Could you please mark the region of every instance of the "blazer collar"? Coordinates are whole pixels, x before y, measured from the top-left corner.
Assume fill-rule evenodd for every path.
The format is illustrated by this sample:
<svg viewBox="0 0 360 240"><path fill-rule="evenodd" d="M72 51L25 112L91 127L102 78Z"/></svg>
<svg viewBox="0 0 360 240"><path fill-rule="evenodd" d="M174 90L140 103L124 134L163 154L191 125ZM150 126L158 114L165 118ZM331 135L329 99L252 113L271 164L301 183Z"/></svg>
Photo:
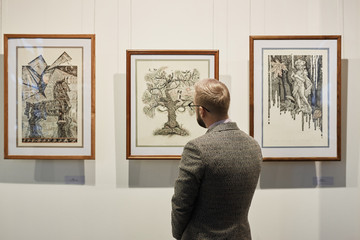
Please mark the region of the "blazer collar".
<svg viewBox="0 0 360 240"><path fill-rule="evenodd" d="M236 123L234 122L228 122L226 123L222 123L212 126L209 127L206 133L218 131L236 130L240 130L239 129Z"/></svg>

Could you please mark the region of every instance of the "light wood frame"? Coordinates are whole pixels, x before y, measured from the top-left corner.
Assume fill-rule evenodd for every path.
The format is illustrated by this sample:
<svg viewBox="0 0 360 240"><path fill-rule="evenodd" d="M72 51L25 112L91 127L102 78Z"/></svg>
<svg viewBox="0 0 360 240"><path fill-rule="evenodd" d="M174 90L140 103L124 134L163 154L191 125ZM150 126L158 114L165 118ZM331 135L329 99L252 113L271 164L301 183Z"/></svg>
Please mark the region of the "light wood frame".
<svg viewBox="0 0 360 240"><path fill-rule="evenodd" d="M4 110L5 116L4 127L5 131L4 138L4 147L5 159L58 159L62 160L79 159L95 159L95 34L4 34ZM22 127L26 123L28 128ZM80 122L74 123L74 119ZM24 114L23 108L27 109ZM50 133L54 134L49 138ZM60 92L64 90L66 94Z"/></svg>
<svg viewBox="0 0 360 240"><path fill-rule="evenodd" d="M263 152L264 161L341 161L341 36L336 35L328 36L249 36L250 50L250 133L259 143ZM295 130L290 127L301 116L301 122L305 122L306 126L300 126L301 130ZM304 84L303 80L308 82L308 88ZM292 118L284 118L292 114ZM311 64L308 59L312 59Z"/></svg>
<svg viewBox="0 0 360 240"><path fill-rule="evenodd" d="M164 74L176 74L176 71L195 71L194 69L200 69L198 80L205 78L219 78L219 50L127 50L127 139L127 148L126 155L128 160L138 160L142 159L146 160L157 159L162 160L167 159L174 160L179 159L184 145L186 137L179 137L179 135L170 136L171 134L165 137L157 135L155 128L164 123L158 118L161 113L155 113L155 117L151 118L146 115L142 104L141 96L146 90L146 86L145 76L155 69L159 70L161 67ZM199 128L196 123L196 119L194 115L188 118L195 122L183 125L188 128ZM203 133L203 129L194 131L190 131L189 138L194 137L196 131ZM188 111L187 106L183 106L182 111ZM193 86L189 86L189 92L193 90ZM187 94L188 100L194 97ZM177 138L182 141L177 142Z"/></svg>

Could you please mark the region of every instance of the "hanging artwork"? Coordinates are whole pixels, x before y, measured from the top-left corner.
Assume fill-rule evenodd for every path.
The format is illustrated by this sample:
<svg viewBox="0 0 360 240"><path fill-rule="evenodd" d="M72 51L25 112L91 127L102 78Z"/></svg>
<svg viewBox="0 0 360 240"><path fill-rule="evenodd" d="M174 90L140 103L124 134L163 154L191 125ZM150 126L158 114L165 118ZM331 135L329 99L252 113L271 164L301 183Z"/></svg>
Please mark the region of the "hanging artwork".
<svg viewBox="0 0 360 240"><path fill-rule="evenodd" d="M197 50L193 51L187 50L127 50L127 159L179 159L184 145L191 139L201 135L206 131L196 124L195 110L190 106L193 102L194 84L198 81L205 78L218 78L218 50Z"/></svg>
<svg viewBox="0 0 360 240"><path fill-rule="evenodd" d="M263 152L264 160L340 160L340 69L341 65L340 36L250 36L250 133L260 144Z"/></svg>
<svg viewBox="0 0 360 240"><path fill-rule="evenodd" d="M5 101L6 118L5 137L5 152L6 158L23 159L94 159L94 153L94 35L5 35Z"/></svg>

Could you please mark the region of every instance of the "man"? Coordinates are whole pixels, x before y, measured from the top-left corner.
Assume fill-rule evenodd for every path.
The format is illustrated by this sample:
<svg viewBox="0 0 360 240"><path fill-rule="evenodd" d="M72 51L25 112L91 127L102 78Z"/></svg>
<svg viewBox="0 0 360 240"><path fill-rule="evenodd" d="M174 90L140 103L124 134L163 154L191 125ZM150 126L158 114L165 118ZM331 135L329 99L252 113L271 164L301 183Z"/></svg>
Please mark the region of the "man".
<svg viewBox="0 0 360 240"><path fill-rule="evenodd" d="M179 175L175 185L175 189L172 201L172 230L174 238L185 240L205 240L209 239L220 240L235 240L251 239L250 228L248 221L248 213L253 195L258 181L262 156L260 148L255 140L240 130L235 123L230 121L228 117L228 110L230 102L230 96L227 87L219 81L214 79L204 79L195 85L194 107L196 107L196 114L199 125L208 128L206 134L188 142L184 148L179 169Z"/></svg>

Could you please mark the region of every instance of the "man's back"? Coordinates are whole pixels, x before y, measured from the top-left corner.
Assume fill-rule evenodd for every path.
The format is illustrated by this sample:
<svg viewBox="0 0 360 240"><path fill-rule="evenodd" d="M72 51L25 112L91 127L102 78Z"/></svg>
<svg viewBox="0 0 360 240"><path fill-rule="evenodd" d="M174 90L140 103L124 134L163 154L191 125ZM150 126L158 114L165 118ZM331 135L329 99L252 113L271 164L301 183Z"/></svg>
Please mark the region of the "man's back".
<svg viewBox="0 0 360 240"><path fill-rule="evenodd" d="M173 197L173 207L172 220L174 237L184 239L217 239L251 239L250 228L248 222L248 212L257 183L260 171L260 164L262 160L261 150L255 140L240 130L235 123L230 122L211 127L205 135L191 141L185 146L180 165L179 177L175 186L175 193Z"/></svg>

